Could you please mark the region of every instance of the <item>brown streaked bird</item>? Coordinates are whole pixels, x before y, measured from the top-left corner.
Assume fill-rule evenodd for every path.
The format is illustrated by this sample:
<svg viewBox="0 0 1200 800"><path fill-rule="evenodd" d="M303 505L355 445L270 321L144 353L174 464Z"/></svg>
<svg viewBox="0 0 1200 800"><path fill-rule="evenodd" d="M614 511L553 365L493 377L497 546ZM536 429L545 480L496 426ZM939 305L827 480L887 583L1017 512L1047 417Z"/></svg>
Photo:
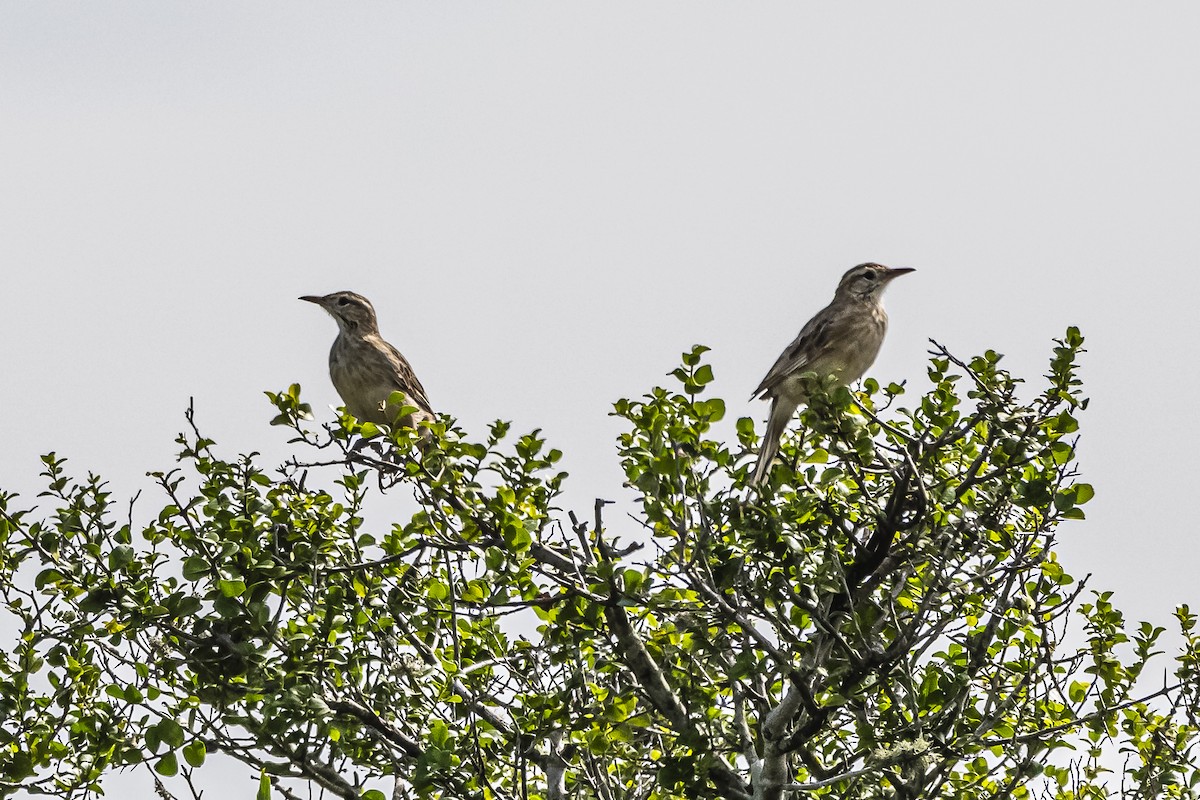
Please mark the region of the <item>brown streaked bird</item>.
<svg viewBox="0 0 1200 800"><path fill-rule="evenodd" d="M890 268L874 263L864 263L850 269L841 277L832 302L812 318L783 352L752 394L752 398L769 398L772 403L752 481L755 485L763 482L778 451L782 434L799 406L807 401L806 384L799 376L808 372L824 377L832 376L844 385L858 381L874 361L885 337L888 319L881 302L884 290L894 278L915 271L911 268Z"/></svg>
<svg viewBox="0 0 1200 800"><path fill-rule="evenodd" d="M393 346L381 337L374 308L366 297L349 291L342 291L322 296L303 296L298 299L319 305L335 319L340 330L332 346L329 357L330 377L348 412L361 421L392 425L396 408L386 405L392 392L402 392L406 398L406 405L417 407L418 411L399 419L400 424L415 427L420 420L433 420L433 412L425 391L406 358Z"/></svg>

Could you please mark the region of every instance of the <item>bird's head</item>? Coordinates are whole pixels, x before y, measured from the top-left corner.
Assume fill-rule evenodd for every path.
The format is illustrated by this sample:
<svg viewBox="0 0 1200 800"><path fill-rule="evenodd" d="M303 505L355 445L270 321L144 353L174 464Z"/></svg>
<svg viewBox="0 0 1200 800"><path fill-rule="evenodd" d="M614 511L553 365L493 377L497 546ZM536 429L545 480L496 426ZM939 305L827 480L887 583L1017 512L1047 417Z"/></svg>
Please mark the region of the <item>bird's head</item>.
<svg viewBox="0 0 1200 800"><path fill-rule="evenodd" d="M374 307L366 297L350 291L341 291L322 296L303 296L298 299L319 305L327 311L336 321L341 331L350 334L362 334L379 331Z"/></svg>
<svg viewBox="0 0 1200 800"><path fill-rule="evenodd" d="M845 297L868 302L878 302L886 286L895 278L914 271L914 268L891 268L875 263L865 263L853 267L844 274L836 290L836 297Z"/></svg>

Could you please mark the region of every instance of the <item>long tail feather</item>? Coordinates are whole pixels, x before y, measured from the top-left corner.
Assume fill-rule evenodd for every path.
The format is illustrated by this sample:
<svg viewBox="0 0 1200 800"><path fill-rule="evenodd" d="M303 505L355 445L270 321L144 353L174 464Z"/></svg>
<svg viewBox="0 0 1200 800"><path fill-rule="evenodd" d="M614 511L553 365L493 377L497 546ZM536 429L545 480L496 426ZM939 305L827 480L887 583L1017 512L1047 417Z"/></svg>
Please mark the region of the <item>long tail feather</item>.
<svg viewBox="0 0 1200 800"><path fill-rule="evenodd" d="M780 397L774 397L766 430L761 440L759 456L751 482L752 485L759 485L764 481L769 473L771 466L779 450L780 440L798 405Z"/></svg>

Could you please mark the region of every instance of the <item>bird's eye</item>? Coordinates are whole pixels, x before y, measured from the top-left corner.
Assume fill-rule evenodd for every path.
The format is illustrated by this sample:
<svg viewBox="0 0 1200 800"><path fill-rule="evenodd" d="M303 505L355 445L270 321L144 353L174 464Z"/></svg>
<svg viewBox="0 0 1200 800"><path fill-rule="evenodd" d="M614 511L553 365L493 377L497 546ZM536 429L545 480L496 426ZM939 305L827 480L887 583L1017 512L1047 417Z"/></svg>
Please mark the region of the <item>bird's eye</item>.
<svg viewBox="0 0 1200 800"><path fill-rule="evenodd" d="M339 298L338 305L343 306L348 305L350 301L346 298Z"/></svg>

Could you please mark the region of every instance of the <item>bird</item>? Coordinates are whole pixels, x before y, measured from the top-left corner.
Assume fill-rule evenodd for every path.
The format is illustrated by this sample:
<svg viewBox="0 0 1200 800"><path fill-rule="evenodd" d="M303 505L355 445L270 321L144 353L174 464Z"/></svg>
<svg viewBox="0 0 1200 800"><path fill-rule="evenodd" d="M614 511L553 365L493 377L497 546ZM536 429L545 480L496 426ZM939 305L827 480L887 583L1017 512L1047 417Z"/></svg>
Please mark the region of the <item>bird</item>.
<svg viewBox="0 0 1200 800"><path fill-rule="evenodd" d="M857 381L873 363L880 349L886 332L888 319L881 302L883 292L893 279L916 270L912 268L889 268L876 263L862 263L848 270L841 278L832 301L805 324L795 339L781 354L750 397L771 400L771 407L752 481L754 485L763 483L778 452L782 434L798 407L807 402L808 383L800 376L810 372L822 378L832 377L845 386Z"/></svg>
<svg viewBox="0 0 1200 800"><path fill-rule="evenodd" d="M396 348L381 337L374 307L366 297L350 291L340 291L322 296L303 296L298 299L319 305L335 319L339 329L329 354L330 377L348 412L362 422L392 425L396 423L411 427L423 420L434 420L434 414L426 393L409 362ZM404 405L415 407L416 411L396 420L397 406L388 402L392 392L402 392L405 398Z"/></svg>

